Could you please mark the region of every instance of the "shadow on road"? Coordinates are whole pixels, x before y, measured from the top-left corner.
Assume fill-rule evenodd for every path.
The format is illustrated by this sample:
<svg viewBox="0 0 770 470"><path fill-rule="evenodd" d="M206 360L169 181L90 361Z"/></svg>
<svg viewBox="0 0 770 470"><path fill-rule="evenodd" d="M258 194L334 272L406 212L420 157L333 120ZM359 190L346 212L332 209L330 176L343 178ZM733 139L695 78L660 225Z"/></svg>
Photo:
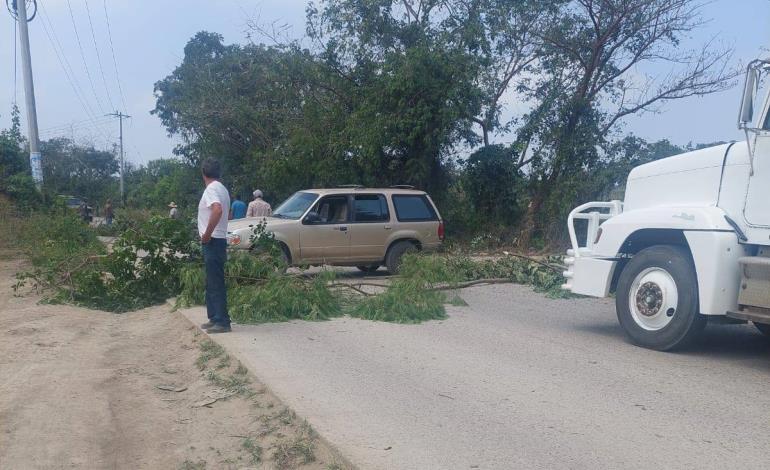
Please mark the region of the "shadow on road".
<svg viewBox="0 0 770 470"><path fill-rule="evenodd" d="M728 361L732 363L739 361L741 365L759 369L770 372L770 338L763 335L750 324L746 325L718 325L708 325L699 338L691 345L681 350L660 354L670 354L683 358L704 358L719 361ZM618 323L585 323L574 325L575 330L601 337L601 341L615 344L622 343L631 347L635 347L626 336Z"/></svg>

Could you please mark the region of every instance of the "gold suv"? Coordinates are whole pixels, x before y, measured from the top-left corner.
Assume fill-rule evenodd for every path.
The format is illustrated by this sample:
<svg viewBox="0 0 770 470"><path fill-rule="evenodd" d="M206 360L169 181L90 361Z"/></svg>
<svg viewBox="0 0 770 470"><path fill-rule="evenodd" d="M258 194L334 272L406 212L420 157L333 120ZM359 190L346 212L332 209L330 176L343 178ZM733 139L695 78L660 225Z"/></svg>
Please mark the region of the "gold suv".
<svg viewBox="0 0 770 470"><path fill-rule="evenodd" d="M400 186L386 189L353 187L329 189L312 189L296 192L275 210L271 217L231 220L228 227L228 243L231 248L249 250L255 228L263 219L266 223L266 231L271 232L282 248L289 265L321 265L356 266L364 272L373 272L384 264L391 273L397 273L403 254L415 251L432 251L440 246L444 238L444 224L435 205L425 192Z"/></svg>

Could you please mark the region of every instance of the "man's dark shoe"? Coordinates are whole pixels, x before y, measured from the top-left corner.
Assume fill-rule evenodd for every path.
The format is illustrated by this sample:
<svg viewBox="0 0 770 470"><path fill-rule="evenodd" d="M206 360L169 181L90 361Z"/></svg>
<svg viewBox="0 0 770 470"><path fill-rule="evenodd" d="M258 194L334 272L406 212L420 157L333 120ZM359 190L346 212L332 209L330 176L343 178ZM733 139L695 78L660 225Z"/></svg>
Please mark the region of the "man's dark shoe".
<svg viewBox="0 0 770 470"><path fill-rule="evenodd" d="M214 326L215 324L214 322L208 321L207 322L200 325L201 329L208 329Z"/></svg>
<svg viewBox="0 0 770 470"><path fill-rule="evenodd" d="M207 329L207 333L211 334L218 333L222 333L231 332L231 328L229 325L227 326L216 324L211 327Z"/></svg>

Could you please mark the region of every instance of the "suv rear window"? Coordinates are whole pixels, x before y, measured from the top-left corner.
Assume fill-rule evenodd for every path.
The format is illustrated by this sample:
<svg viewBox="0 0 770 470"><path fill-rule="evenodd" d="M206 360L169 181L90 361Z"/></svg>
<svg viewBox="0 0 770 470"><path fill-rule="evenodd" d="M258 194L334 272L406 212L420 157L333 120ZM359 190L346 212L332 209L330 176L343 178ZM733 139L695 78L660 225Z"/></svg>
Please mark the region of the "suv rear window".
<svg viewBox="0 0 770 470"><path fill-rule="evenodd" d="M378 195L356 195L354 199L354 220L357 222L386 222L390 220L390 216L386 199L383 195Z"/></svg>
<svg viewBox="0 0 770 470"><path fill-rule="evenodd" d="M392 198L397 218L400 221L410 222L423 221L433 221L438 219L435 211L425 195L393 195Z"/></svg>

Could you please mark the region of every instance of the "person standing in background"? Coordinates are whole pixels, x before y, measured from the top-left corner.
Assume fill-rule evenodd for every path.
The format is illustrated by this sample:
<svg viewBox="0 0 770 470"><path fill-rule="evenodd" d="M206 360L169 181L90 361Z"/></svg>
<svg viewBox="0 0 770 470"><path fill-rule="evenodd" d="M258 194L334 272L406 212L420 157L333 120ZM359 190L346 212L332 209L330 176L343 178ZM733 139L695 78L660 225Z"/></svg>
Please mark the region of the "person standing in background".
<svg viewBox="0 0 770 470"><path fill-rule="evenodd" d="M169 218L174 219L178 219L179 217L179 213L177 207L177 205L172 201L168 206L170 209L169 214Z"/></svg>
<svg viewBox="0 0 770 470"><path fill-rule="evenodd" d="M104 207L104 212L106 225L111 226L113 221L114 216L112 202L111 204L111 199L108 199Z"/></svg>
<svg viewBox="0 0 770 470"><path fill-rule="evenodd" d="M272 215L272 210L270 204L263 200L263 194L261 190L258 189L253 192L254 200L249 203L246 215L246 217L268 217Z"/></svg>
<svg viewBox="0 0 770 470"><path fill-rule="evenodd" d="M234 202L232 202L230 214L230 220L236 219L240 219L245 217L247 212L247 208L246 203L240 200L240 199L236 194Z"/></svg>
<svg viewBox="0 0 770 470"><path fill-rule="evenodd" d="M216 160L208 158L202 163L202 175L206 187L199 202L197 224L202 246L205 270L205 297L208 321L200 326L209 333L222 333L231 331L230 319L227 309L227 294L225 280L225 265L227 257L227 243L226 239L230 205L230 198L227 189L219 180L221 174L220 163Z"/></svg>

